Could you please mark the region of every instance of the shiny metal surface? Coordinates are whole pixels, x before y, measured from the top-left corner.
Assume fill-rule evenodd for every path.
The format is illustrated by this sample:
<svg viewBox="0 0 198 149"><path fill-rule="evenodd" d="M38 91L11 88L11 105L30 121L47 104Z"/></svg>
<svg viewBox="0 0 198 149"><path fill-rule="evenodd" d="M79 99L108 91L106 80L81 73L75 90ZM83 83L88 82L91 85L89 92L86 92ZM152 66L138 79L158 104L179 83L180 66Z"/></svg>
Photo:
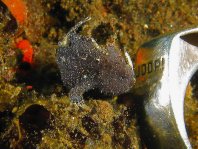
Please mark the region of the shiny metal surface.
<svg viewBox="0 0 198 149"><path fill-rule="evenodd" d="M140 107L141 114L140 122L143 128L145 141L149 148L162 148L167 149L171 148L178 149L186 148L190 149L191 147L187 134L184 121L184 99L186 87L190 79L195 72L198 68L198 28L195 28L157 38L141 46L137 53L135 64L136 84L133 91L137 96L138 98L142 98L142 108Z"/></svg>

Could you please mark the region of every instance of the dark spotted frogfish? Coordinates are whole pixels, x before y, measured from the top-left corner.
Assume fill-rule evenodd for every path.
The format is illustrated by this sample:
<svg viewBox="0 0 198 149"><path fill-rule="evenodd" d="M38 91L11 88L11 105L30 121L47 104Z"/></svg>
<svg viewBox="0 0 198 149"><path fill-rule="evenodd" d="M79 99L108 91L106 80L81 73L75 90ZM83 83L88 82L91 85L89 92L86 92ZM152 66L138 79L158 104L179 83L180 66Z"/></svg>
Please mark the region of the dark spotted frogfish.
<svg viewBox="0 0 198 149"><path fill-rule="evenodd" d="M57 63L60 70L61 76L63 83L66 87L70 89L69 93L69 97L72 102L77 103L83 103L83 94L89 90L97 88L102 94L109 95L118 95L126 92L130 90L133 85L135 80L132 62L127 52L124 53L124 57L121 51L115 49L113 45L109 45L105 48L101 48L96 42L93 38L84 36L77 33L77 29L83 24L91 18L86 18L86 19L78 23L73 27L71 29L65 36L63 40L59 43L59 47L57 50Z"/></svg>

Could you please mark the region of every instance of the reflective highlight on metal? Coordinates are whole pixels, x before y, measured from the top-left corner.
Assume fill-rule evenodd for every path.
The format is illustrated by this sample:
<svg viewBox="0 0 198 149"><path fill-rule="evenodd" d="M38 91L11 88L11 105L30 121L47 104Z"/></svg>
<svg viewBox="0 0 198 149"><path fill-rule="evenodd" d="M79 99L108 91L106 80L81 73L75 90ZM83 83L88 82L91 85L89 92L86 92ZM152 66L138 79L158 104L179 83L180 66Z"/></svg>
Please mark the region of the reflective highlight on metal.
<svg viewBox="0 0 198 149"><path fill-rule="evenodd" d="M162 148L166 149L170 148L179 149L186 148L190 149L191 147L187 134L184 121L184 99L186 87L189 81L192 76L198 69L198 28L195 28L157 38L141 46L137 53L135 65L136 83L133 91L137 96L139 98L143 98L140 121L141 125L143 125L145 141L149 148Z"/></svg>

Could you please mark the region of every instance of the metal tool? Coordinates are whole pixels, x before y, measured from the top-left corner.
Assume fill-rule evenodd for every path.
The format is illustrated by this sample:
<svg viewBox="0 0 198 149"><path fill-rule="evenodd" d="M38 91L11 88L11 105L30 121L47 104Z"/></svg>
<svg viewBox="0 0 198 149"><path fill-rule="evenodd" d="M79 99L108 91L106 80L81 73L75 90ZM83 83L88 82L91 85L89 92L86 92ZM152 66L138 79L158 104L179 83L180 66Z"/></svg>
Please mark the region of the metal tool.
<svg viewBox="0 0 198 149"><path fill-rule="evenodd" d="M145 141L149 148L160 148L167 149L171 148L178 149L186 148L190 149L191 147L187 134L185 127L184 118L184 99L186 87L192 76L198 69L198 28L195 28L160 37L158 38L146 43L141 46L137 53L135 64L136 80L136 84L133 91L138 97L144 99L142 102L142 109L140 106L141 116L140 120L141 126L144 132Z"/></svg>

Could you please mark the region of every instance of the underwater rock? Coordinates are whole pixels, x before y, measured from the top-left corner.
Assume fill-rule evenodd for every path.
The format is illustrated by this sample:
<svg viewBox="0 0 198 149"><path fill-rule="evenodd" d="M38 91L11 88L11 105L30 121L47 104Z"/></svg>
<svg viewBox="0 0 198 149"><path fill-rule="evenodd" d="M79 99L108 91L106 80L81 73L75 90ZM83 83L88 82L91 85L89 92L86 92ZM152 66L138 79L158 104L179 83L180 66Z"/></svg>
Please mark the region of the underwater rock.
<svg viewBox="0 0 198 149"><path fill-rule="evenodd" d="M101 137L100 134L98 122L97 124L92 118L88 116L84 116L82 119L82 125L85 130L90 133L93 138L98 139Z"/></svg>
<svg viewBox="0 0 198 149"><path fill-rule="evenodd" d="M52 116L50 112L44 106L36 104L33 104L28 107L23 114L19 116L19 119L20 127L23 131L23 134L24 136L20 143L25 148L36 148L37 144L39 144L42 138L42 131L48 129L50 129L52 120Z"/></svg>
<svg viewBox="0 0 198 149"><path fill-rule="evenodd" d="M64 85L70 88L69 96L72 102L79 103L83 101L82 95L88 90L97 88L103 93L107 95L118 95L127 92L131 88L134 83L134 74L131 62L131 60L128 65L120 51L116 50L113 45L108 45L106 49L100 47L93 38L83 36L78 34L76 30L85 22L90 19L88 18L80 22L71 29L64 38L62 42L59 43L59 47L57 50L57 62L61 73L61 77Z"/></svg>

